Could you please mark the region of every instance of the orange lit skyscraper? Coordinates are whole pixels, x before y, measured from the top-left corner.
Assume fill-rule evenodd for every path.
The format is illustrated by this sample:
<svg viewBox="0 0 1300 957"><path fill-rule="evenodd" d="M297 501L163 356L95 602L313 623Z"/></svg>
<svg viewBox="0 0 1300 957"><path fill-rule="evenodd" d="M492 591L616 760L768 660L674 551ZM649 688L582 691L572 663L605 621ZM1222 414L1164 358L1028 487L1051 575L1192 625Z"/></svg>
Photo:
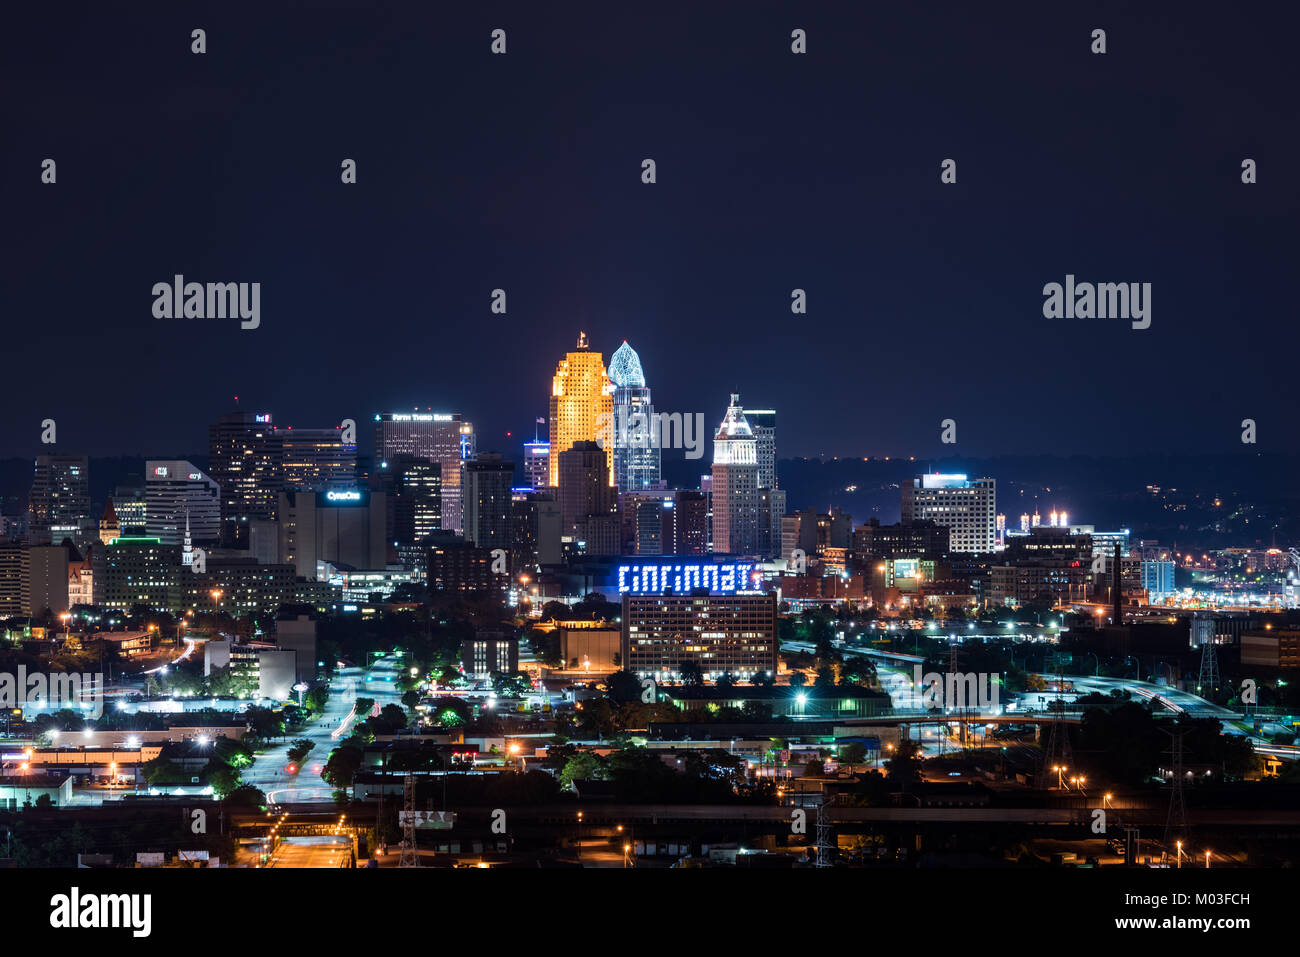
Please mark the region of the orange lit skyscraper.
<svg viewBox="0 0 1300 957"><path fill-rule="evenodd" d="M596 441L603 423L607 432L612 431L612 387L601 354L589 350L585 333L580 333L576 349L570 352L559 362L554 376L550 404L549 430L550 442L549 485L559 487L559 454L569 449L578 441ZM609 465L609 483L613 486L613 464L611 450L607 442L604 449Z"/></svg>

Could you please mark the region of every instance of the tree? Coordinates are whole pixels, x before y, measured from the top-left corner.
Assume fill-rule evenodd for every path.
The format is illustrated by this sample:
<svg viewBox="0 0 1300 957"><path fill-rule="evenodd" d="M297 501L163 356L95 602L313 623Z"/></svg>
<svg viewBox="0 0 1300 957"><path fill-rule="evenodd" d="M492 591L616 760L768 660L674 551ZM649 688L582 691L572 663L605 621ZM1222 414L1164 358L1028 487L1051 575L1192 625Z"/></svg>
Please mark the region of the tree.
<svg viewBox="0 0 1300 957"><path fill-rule="evenodd" d="M564 766L559 778L561 785L567 789L572 787L574 781L585 780L607 780L609 776L603 760L592 751L578 751L569 757Z"/></svg>
<svg viewBox="0 0 1300 957"><path fill-rule="evenodd" d="M320 774L327 784L340 789L353 787L355 776L362 764L363 753L361 748L351 744L344 744L334 750Z"/></svg>
<svg viewBox="0 0 1300 957"><path fill-rule="evenodd" d="M682 683L687 686L697 687L704 684L703 672L698 663L688 660L680 663L679 670L681 677Z"/></svg>
<svg viewBox="0 0 1300 957"><path fill-rule="evenodd" d="M915 781L920 778L920 760L919 755L920 747L918 743L910 740L901 740L894 750L891 758L886 762L888 779L893 783L902 784Z"/></svg>
<svg viewBox="0 0 1300 957"><path fill-rule="evenodd" d="M309 752L313 750L315 746L314 742L308 739L299 739L292 744L288 749L287 754L291 763L301 766L303 760Z"/></svg>
<svg viewBox="0 0 1300 957"><path fill-rule="evenodd" d="M608 695L612 700L622 703L640 702L642 689L641 680L633 673L624 669L620 669L609 676L605 681L608 691Z"/></svg>
<svg viewBox="0 0 1300 957"><path fill-rule="evenodd" d="M866 749L864 744L860 742L850 742L839 747L839 753L838 757L840 762L851 767L864 762L866 757Z"/></svg>
<svg viewBox="0 0 1300 957"><path fill-rule="evenodd" d="M226 794L224 801L228 806L247 806L265 810L266 800L264 792L250 784L241 784Z"/></svg>

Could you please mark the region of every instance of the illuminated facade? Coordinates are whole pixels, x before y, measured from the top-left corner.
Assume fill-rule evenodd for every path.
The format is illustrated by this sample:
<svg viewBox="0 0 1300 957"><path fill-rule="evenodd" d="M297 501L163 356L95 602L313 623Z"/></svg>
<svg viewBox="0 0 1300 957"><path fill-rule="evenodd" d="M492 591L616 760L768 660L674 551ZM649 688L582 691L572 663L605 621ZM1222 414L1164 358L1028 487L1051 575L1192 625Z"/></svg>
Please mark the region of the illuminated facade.
<svg viewBox="0 0 1300 957"><path fill-rule="evenodd" d="M602 425L612 422L612 386L600 353L590 351L585 333L580 333L575 351L570 352L559 362L554 376L550 401L549 431L549 485L559 487L559 456L578 441L596 441ZM610 449L605 449L609 485L614 485L613 457Z"/></svg>
<svg viewBox="0 0 1300 957"><path fill-rule="evenodd" d="M204 545L218 541L220 530L220 496L218 484L186 460L149 460L146 464L146 535L158 538L162 545L182 545L188 523L191 541Z"/></svg>
<svg viewBox="0 0 1300 957"><path fill-rule="evenodd" d="M761 551L765 528L770 522L770 516L761 510L758 482L757 441L746 419L737 394L732 394L729 408L715 436L711 480L713 509L712 528L713 552L730 554L756 554Z"/></svg>
<svg viewBox="0 0 1300 957"><path fill-rule="evenodd" d="M660 481L661 457L654 408L638 355L625 340L612 356L609 368L609 378L614 388L612 396L614 484L623 492L651 488Z"/></svg>
<svg viewBox="0 0 1300 957"><path fill-rule="evenodd" d="M283 453L280 438L275 432L269 413L236 412L221 415L219 422L209 428L208 473L220 489L221 540L226 546L248 547L250 520L276 520L276 508L283 481L282 470ZM127 524L119 506L119 520Z"/></svg>
<svg viewBox="0 0 1300 957"><path fill-rule="evenodd" d="M344 443L342 427L294 429L276 429L281 440L283 459L284 491L318 491L334 488L349 488L356 484L357 447L355 443Z"/></svg>
<svg viewBox="0 0 1300 957"><path fill-rule="evenodd" d="M49 539L53 525L75 524L91 515L88 485L88 459L84 456L56 455L43 455L36 458L29 500L29 519L30 527L38 542Z"/></svg>
<svg viewBox="0 0 1300 957"><path fill-rule="evenodd" d="M407 413L381 413L374 416L376 434L375 453L381 462L405 455L439 463L441 484L441 528L459 532L463 531L462 484L461 463L476 454L476 440L473 425L456 413L411 412Z"/></svg>
<svg viewBox="0 0 1300 957"><path fill-rule="evenodd" d="M927 520L949 529L949 551L963 553L990 553L996 548L996 484L994 478L969 479L963 474L925 474L902 486L901 517L905 525Z"/></svg>
<svg viewBox="0 0 1300 957"><path fill-rule="evenodd" d="M622 666L642 678L651 677L660 681L682 681L684 666L697 666L706 681L713 681L727 673L745 682L762 673L775 674L777 667L777 611L775 594L685 595L639 596L625 593L622 598Z"/></svg>

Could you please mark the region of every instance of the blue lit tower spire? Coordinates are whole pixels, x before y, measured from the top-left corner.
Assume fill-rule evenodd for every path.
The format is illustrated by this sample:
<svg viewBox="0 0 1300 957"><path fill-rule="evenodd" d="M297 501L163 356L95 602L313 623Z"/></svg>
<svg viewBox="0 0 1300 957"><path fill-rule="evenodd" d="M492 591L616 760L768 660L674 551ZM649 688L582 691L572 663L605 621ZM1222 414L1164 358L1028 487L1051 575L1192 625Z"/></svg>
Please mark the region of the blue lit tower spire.
<svg viewBox="0 0 1300 957"><path fill-rule="evenodd" d="M625 339L611 357L608 373L613 388L613 458L615 483L620 491L642 490L656 486L660 479L661 457L656 416L639 357Z"/></svg>

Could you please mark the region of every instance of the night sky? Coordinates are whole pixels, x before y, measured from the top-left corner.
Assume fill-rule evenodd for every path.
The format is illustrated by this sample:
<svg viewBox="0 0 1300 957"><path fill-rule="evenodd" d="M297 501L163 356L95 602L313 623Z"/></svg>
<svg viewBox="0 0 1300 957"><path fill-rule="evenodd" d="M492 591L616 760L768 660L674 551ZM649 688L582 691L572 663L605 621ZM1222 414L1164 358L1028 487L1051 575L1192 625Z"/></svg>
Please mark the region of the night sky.
<svg viewBox="0 0 1300 957"><path fill-rule="evenodd" d="M733 390L747 406L777 408L781 456L1240 451L1240 419L1257 419L1260 451L1294 450L1300 399L1294 379L1300 159L1295 13L1222 4L894 3L504 3L260 4L15 5L5 11L0 192L7 243L2 279L6 413L0 420L0 456L37 454L41 419L56 418L62 452L160 454L206 450L206 427L233 402L303 428L356 418L365 451L373 412L417 406L465 413L479 428L480 446L514 453L546 411L552 370L581 328L607 357L625 337L639 352L659 411L700 412L715 427ZM1135 332L1124 320L1044 319L1042 286L1070 274L1085 282L1152 282L1152 328ZM244 332L235 320L154 319L151 286L178 273L195 282L261 282L261 328ZM958 420L958 447L939 445L939 421ZM808 316L791 315L790 291L807 289ZM491 289L507 290L508 315L490 314ZM342 159L358 161L358 184L340 183ZM57 185L39 182L43 158L57 160ZM207 30L207 54L190 53L192 28ZM790 53L793 28L807 30L808 54ZM1241 184L1243 158L1258 161L1258 184ZM957 159L958 183L940 184L943 159ZM495 27L507 30L507 55L489 53ZM1107 54L1089 52L1095 27L1107 30ZM640 182L645 157L657 161L657 184Z"/></svg>

